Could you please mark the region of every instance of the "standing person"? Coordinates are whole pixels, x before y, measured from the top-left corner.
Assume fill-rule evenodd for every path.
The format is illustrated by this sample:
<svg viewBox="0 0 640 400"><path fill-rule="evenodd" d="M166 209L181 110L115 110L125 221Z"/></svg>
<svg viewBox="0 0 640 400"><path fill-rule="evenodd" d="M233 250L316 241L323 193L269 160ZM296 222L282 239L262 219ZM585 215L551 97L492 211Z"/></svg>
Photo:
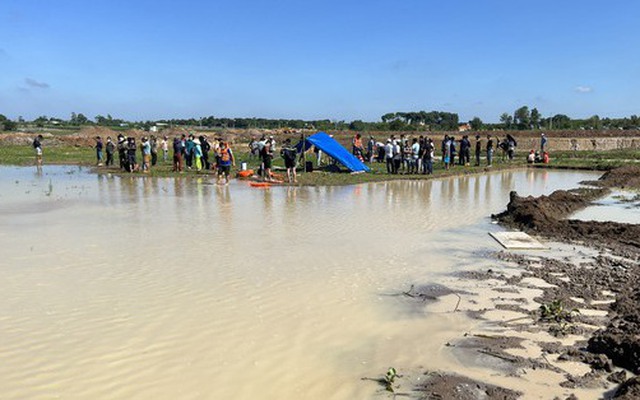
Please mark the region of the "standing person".
<svg viewBox="0 0 640 400"><path fill-rule="evenodd" d="M102 166L103 156L103 149L104 147L103 142L100 136L95 137L96 143L95 148L96 152L97 164L98 166Z"/></svg>
<svg viewBox="0 0 640 400"><path fill-rule="evenodd" d="M185 134L182 134L181 137L181 148L182 158L184 162L186 159L186 144L187 140Z"/></svg>
<svg viewBox="0 0 640 400"><path fill-rule="evenodd" d="M152 134L149 141L151 152L151 166L155 166L157 164L158 152L158 145L156 137Z"/></svg>
<svg viewBox="0 0 640 400"><path fill-rule="evenodd" d="M400 170L402 163L403 149L401 145L401 140L395 140L393 143L393 172L394 174L398 174Z"/></svg>
<svg viewBox="0 0 640 400"><path fill-rule="evenodd" d="M373 163L374 157L375 155L376 143L374 138L371 134L369 140L367 143L367 157L369 161L369 163Z"/></svg>
<svg viewBox="0 0 640 400"><path fill-rule="evenodd" d="M444 135L443 139L441 143L441 150L443 163L446 165L449 161L445 161L445 155L450 153L449 135Z"/></svg>
<svg viewBox="0 0 640 400"><path fill-rule="evenodd" d="M467 134L463 138L463 142L465 145L465 150L463 153L464 161L464 165L466 166L470 166L471 143Z"/></svg>
<svg viewBox="0 0 640 400"><path fill-rule="evenodd" d="M487 143L486 147L487 157L487 166L492 166L493 155L494 149L494 141L491 135L487 135Z"/></svg>
<svg viewBox="0 0 640 400"><path fill-rule="evenodd" d="M193 163L194 164L197 171L201 171L202 169L202 148L200 140L196 137L193 141L194 146L193 147L192 151Z"/></svg>
<svg viewBox="0 0 640 400"><path fill-rule="evenodd" d="M231 166L235 166L235 161L232 150L229 147L227 143L220 140L219 147L217 155L218 163L218 172L217 183L219 184L221 180L223 174L225 178L225 184L229 184L229 177Z"/></svg>
<svg viewBox="0 0 640 400"><path fill-rule="evenodd" d="M468 136L464 135L460 140L460 150L459 163L461 166L466 165L467 161L467 156L469 152L469 148L470 144L466 138Z"/></svg>
<svg viewBox="0 0 640 400"><path fill-rule="evenodd" d="M257 156L257 142L254 137L252 137L248 145L249 151L250 151L249 156L251 158Z"/></svg>
<svg viewBox="0 0 640 400"><path fill-rule="evenodd" d="M38 135L33 141L32 145L34 149L35 153L36 161L36 165L39 170L42 167L43 163L43 156L42 143L43 137L42 135Z"/></svg>
<svg viewBox="0 0 640 400"><path fill-rule="evenodd" d="M451 136L450 139L450 166L456 165L455 164L455 160L457 152L456 150L456 146L455 137Z"/></svg>
<svg viewBox="0 0 640 400"><path fill-rule="evenodd" d="M106 166L113 166L114 160L115 145L112 141L111 137L107 137L106 150Z"/></svg>
<svg viewBox="0 0 640 400"><path fill-rule="evenodd" d="M183 163L182 154L183 154L182 149L182 142L180 138L176 135L173 142L173 172L177 172L182 173L183 168L182 163Z"/></svg>
<svg viewBox="0 0 640 400"><path fill-rule="evenodd" d="M203 168L206 170L210 170L209 153L211 149L211 146L206 136L202 134L199 138L201 144L202 152L202 158Z"/></svg>
<svg viewBox="0 0 640 400"><path fill-rule="evenodd" d="M138 166L136 158L136 152L137 148L134 137L130 137L127 141L127 161L125 167L126 170L131 173L138 170Z"/></svg>
<svg viewBox="0 0 640 400"><path fill-rule="evenodd" d="M283 147L280 153L284 161L287 174L287 178L289 183L297 183L296 166L297 150L291 145L291 141L288 137L284 143Z"/></svg>
<svg viewBox="0 0 640 400"><path fill-rule="evenodd" d="M117 145L117 149L119 154L119 165L120 169L123 169L128 171L127 167L128 163L127 149L128 143L125 137L121 134L120 133L117 137L118 141Z"/></svg>
<svg viewBox="0 0 640 400"><path fill-rule="evenodd" d="M451 152L452 146L452 141L453 143L452 137L445 135L445 139L442 146L443 150L443 160L445 168L447 171L449 169L452 162L452 156Z"/></svg>
<svg viewBox="0 0 640 400"><path fill-rule="evenodd" d="M546 133L541 133L540 149L540 154L543 154L545 151L545 147L547 143L548 140L545 134Z"/></svg>
<svg viewBox="0 0 640 400"><path fill-rule="evenodd" d="M433 166L434 152L435 148L433 142L431 138L426 138L424 142L423 159L422 163L423 173L429 174L429 175L433 173Z"/></svg>
<svg viewBox="0 0 640 400"><path fill-rule="evenodd" d="M150 142L147 137L143 137L140 142L142 142L140 146L143 160L142 167L142 173L149 173L150 171L151 162L152 154L152 150Z"/></svg>
<svg viewBox="0 0 640 400"><path fill-rule="evenodd" d="M514 137L508 134L507 137L507 152L509 161L512 161L514 157L515 153L515 149L517 145L517 143Z"/></svg>
<svg viewBox="0 0 640 400"><path fill-rule="evenodd" d="M363 147L361 134L357 133L354 137L352 141L352 154L361 161L363 161L364 149Z"/></svg>
<svg viewBox="0 0 640 400"><path fill-rule="evenodd" d="M387 139L387 142L384 148L385 154L385 158L387 170L388 174L392 174L394 170L393 167L393 145L391 139Z"/></svg>
<svg viewBox="0 0 640 400"><path fill-rule="evenodd" d="M195 135L191 134L190 134L185 144L185 149L186 163L187 169L191 169L193 164L193 152L195 145L193 141Z"/></svg>
<svg viewBox="0 0 640 400"><path fill-rule="evenodd" d="M276 150L276 139L275 141L274 136L270 135L272 136L269 136L271 151L272 151L272 155Z"/></svg>
<svg viewBox="0 0 640 400"><path fill-rule="evenodd" d="M163 153L163 161L165 164L168 160L168 154L169 150L168 137L166 136L164 136L162 141L161 142L161 146Z"/></svg>
<svg viewBox="0 0 640 400"><path fill-rule="evenodd" d="M476 135L475 152L475 156L476 162L475 166L480 166L480 161L482 149L481 137L480 135Z"/></svg>
<svg viewBox="0 0 640 400"><path fill-rule="evenodd" d="M410 174L417 174L419 171L420 148L420 145L417 138L413 138L411 148L410 170Z"/></svg>
<svg viewBox="0 0 640 400"><path fill-rule="evenodd" d="M271 181L272 179L271 172L271 168L273 156L272 140L268 139L263 147L261 151L261 155L263 167L263 176L266 181Z"/></svg>

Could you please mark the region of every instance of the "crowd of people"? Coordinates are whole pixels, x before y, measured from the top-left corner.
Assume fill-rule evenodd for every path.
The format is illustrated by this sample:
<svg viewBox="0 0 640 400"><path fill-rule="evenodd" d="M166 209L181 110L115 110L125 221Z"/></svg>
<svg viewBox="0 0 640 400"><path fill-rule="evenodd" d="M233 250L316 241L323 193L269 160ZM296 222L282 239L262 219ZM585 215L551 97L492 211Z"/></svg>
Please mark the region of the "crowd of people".
<svg viewBox="0 0 640 400"><path fill-rule="evenodd" d="M352 154L360 160L371 163L376 162L385 163L388 174L432 174L435 157L435 144L431 137L424 135L418 137L410 138L403 134L398 137L394 135L389 136L384 143L376 140L373 136L370 136L365 149L361 134L356 134L352 141ZM500 150L502 162L514 160L516 148L518 144L515 138L508 133L504 139L495 138L489 134L484 140L481 135L476 135L473 143L467 134L458 139L454 136L446 134L442 139L440 146L440 159L445 169L450 169L453 165L467 166L471 165L471 156L473 151L475 166L481 166L481 161L484 157L487 166L492 166L495 152ZM549 158L545 150L547 142L546 134L542 133L540 152L532 150L533 155L527 158L527 162L548 162Z"/></svg>
<svg viewBox="0 0 640 400"><path fill-rule="evenodd" d="M223 178L228 184L231 167L235 165L235 159L232 150L224 140L220 139L210 142L207 137L203 135L196 137L192 134L176 136L171 144L168 137L164 136L160 141L154 136L142 137L138 146L134 137L126 137L120 133L117 137L117 143L112 142L111 137L107 137L105 144L100 136L95 138L95 146L97 165L102 167L103 163L107 166L113 166L116 151L118 155L119 166L123 171L149 173L152 167L157 165L160 150L163 162L168 163L170 144L173 148L172 171L180 173L186 170L202 171L217 170L219 183ZM142 163L138 163L138 151L141 156ZM106 151L106 161L103 160Z"/></svg>
<svg viewBox="0 0 640 400"><path fill-rule="evenodd" d="M220 138L210 142L206 135L201 135L197 137L193 134L176 136L171 143L166 135L160 141L154 136L142 137L139 146L134 138L118 134L116 144L108 136L105 143L99 135L95 139L96 162L98 166L113 166L116 152L118 153L119 166L123 171L148 173L157 164L160 150L164 162L169 161L169 148L173 148L172 171L180 173L185 169L200 171L217 170L219 183L223 177L228 184L231 167L235 165L235 157L228 144ZM365 147L361 133L357 133L352 140L352 154L361 161L371 163L376 162L385 163L388 174L433 174L436 147L432 138L426 135L410 138L403 134L398 137L390 135L383 144L370 135ZM495 151L501 151L503 161L514 160L517 140L509 134L501 140L488 134L484 140L481 135L476 135L474 144L467 134L458 139L448 134L442 138L440 145L440 159L446 171L455 165L470 166L473 148L475 165L480 167L483 155L487 166L492 166ZM257 172L266 181L274 181L272 165L276 149L276 142L273 136L264 135L258 140L252 139L249 145L249 156L260 159L260 166ZM288 182L297 183L296 167L302 156L302 147L294 144L288 137L284 142L279 154L283 159ZM549 156L546 150L548 139L543 132L540 141L540 150L531 150L527 157L527 163L549 163ZM42 135L38 135L32 143L36 153L36 166L42 166ZM322 151L313 148L320 166ZM142 163L138 163L137 152L140 151Z"/></svg>

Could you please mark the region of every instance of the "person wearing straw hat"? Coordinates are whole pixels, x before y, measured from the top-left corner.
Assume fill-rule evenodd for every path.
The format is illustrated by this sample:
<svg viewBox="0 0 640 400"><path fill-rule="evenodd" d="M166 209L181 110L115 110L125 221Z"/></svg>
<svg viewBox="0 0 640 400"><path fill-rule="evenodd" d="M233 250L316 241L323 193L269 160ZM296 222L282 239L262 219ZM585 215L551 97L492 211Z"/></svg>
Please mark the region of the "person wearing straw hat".
<svg viewBox="0 0 640 400"><path fill-rule="evenodd" d="M197 171L201 171L202 169L202 147L199 138L194 138L193 140L193 144L194 144L192 152L193 152L193 161Z"/></svg>

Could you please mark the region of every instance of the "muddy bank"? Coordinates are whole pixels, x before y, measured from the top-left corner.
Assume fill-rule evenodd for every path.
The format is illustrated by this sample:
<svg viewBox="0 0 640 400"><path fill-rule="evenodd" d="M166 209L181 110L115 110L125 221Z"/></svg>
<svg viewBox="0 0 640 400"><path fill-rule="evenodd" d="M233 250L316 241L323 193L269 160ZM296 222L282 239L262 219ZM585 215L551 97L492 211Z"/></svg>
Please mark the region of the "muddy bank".
<svg viewBox="0 0 640 400"><path fill-rule="evenodd" d="M507 273L503 270L490 269L453 274L447 286L417 286L403 295L432 310L431 303L445 302L453 293L462 299L461 304L454 300L447 306L438 308L448 313L463 312L488 324L488 329L461 333L460 337L443 344L454 357L462 362L465 367L486 369L486 376L501 376L499 381L466 376L464 369L453 374L448 371L428 372L426 383L414 388L424 398L473 399L509 399L532 395L531 388L527 386L533 376L544 376L549 382L541 382L546 386L555 385L549 392L549 398L567 399L600 397L629 399L640 389L637 379L622 368L634 371L633 364L639 360L629 336L610 334L610 326L619 326L621 304L626 304L622 295L625 285L640 278L636 262L613 256L606 252L568 246L563 253L548 257L503 251L490 255L495 259L514 265L518 273ZM596 337L606 350L597 352L591 344ZM606 340L617 340L622 344L606 342ZM503 312L506 318L495 317ZM615 354L622 348L629 351Z"/></svg>
<svg viewBox="0 0 640 400"><path fill-rule="evenodd" d="M605 173L599 180L587 183L598 188L555 192L548 196L522 198L512 191L506 211L493 217L502 224L555 240L581 243L603 251L587 273L572 278L569 285L558 282L547 271L540 277L559 286L560 292L551 296L566 298L574 295L588 301L599 291L609 291L616 294L616 301L606 307L610 316L605 328L599 329L591 335L584 349L589 353L603 355L614 365L628 370L636 374L640 373L640 289L634 286L640 277L640 225L609 222L581 221L563 219L573 212L588 205L595 199L604 195L611 187L640 190L640 166L626 166ZM636 398L640 392L640 381L636 378L625 381L619 388L615 398ZM570 264L569 268L578 269ZM544 269L550 267L547 262ZM575 306L569 301L568 306ZM566 268L561 272L568 273Z"/></svg>
<svg viewBox="0 0 640 400"><path fill-rule="evenodd" d="M451 375L435 372L431 373L426 373L427 381L416 389L423 394L419 398L424 400L439 399L456 399L465 400L486 399L515 400L519 398L522 393L487 384L457 375Z"/></svg>
<svg viewBox="0 0 640 400"><path fill-rule="evenodd" d="M583 183L605 188L611 188L615 187L625 189L640 190L640 166L634 165L630 165L618 168L617 168L604 173L601 178L596 181L589 181Z"/></svg>
<svg viewBox="0 0 640 400"><path fill-rule="evenodd" d="M464 378L448 372L430 373L426 384L417 389L427 398L465 399L470 398L500 399L531 395L531 387L519 386L513 379L526 379L543 371L554 394L548 398L566 399L603 397L618 399L640 399L640 378L633 376L640 373L640 289L634 287L640 276L640 225L618 223L567 220L567 216L609 193L610 188L640 189L640 168L632 166L613 170L591 184L594 188L555 192L548 196L522 198L512 191L506 211L493 217L504 225L570 245L555 243L552 248L564 248L564 255L539 254L501 251L490 257L514 265L518 272L511 274L499 269L473 270L455 274L454 280L434 292L418 286L409 293L415 300L441 302L440 306L431 310L459 311L483 320L493 327L484 332L467 332L445 344L449 351L466 366L497 372L502 379L481 378L458 371Z"/></svg>
<svg viewBox="0 0 640 400"><path fill-rule="evenodd" d="M579 242L595 248L607 249L616 254L637 260L640 256L640 225L611 222L581 221L564 219L570 214L589 205L595 200L609 193L610 188L617 187L635 190L640 189L640 166L625 166L605 173L599 180L586 183L599 187L592 189L578 189L567 191L557 191L548 196L532 197L521 197L515 192L511 192L510 199L505 212L493 216L497 221L506 226L526 231L530 233L560 241Z"/></svg>

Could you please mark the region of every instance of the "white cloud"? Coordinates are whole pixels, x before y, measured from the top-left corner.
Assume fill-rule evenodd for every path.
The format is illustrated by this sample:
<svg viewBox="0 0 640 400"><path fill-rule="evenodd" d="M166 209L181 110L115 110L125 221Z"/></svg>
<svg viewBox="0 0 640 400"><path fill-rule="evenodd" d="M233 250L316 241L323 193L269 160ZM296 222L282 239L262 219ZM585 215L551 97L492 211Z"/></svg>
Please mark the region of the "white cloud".
<svg viewBox="0 0 640 400"><path fill-rule="evenodd" d="M579 93L589 93L593 91L593 88L586 86L577 86L575 89L576 92Z"/></svg>

